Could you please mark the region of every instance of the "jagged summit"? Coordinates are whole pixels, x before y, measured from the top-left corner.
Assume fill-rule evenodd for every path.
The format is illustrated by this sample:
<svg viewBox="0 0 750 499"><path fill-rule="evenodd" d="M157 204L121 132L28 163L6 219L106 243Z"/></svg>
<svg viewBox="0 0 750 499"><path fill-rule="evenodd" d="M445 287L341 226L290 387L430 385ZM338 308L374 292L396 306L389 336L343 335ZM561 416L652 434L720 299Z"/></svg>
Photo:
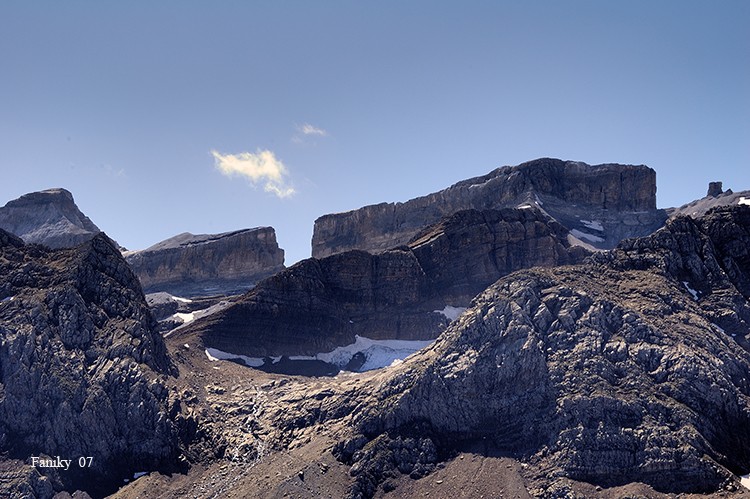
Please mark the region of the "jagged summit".
<svg viewBox="0 0 750 499"><path fill-rule="evenodd" d="M598 249L611 249L624 238L646 235L661 226L667 215L656 207L656 173L648 166L611 164L589 165L585 163L548 158L542 158L514 166L504 166L485 175L462 181L444 190L401 203L382 203L343 213L324 215L316 220L312 242L313 257L321 257L352 249L379 251L405 243L427 225L463 209L497 209L507 207L535 207L565 226L579 244Z"/></svg>
<svg viewBox="0 0 750 499"><path fill-rule="evenodd" d="M72 247L92 238L101 231L87 216L83 214L75 203L73 196L69 191L63 188L54 188L37 192L29 193L7 203L4 207L0 208L0 228L19 236L27 243L39 243L53 248Z"/></svg>

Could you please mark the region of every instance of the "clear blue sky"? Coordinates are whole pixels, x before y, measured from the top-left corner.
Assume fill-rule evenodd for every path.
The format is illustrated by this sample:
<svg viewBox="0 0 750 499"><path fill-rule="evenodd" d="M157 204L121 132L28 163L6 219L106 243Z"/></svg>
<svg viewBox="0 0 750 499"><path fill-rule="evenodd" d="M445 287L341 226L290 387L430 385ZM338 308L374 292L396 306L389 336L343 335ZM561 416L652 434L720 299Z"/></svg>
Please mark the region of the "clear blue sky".
<svg viewBox="0 0 750 499"><path fill-rule="evenodd" d="M676 206L704 195L708 181L719 180L736 191L750 188L750 1L523 1L389 1L55 2L4 0L0 5L0 205L27 192L61 186L72 191L80 208L101 228L129 249L141 249L180 232L212 233L264 225L274 226L289 264L309 255L313 220L320 215L384 201L403 201L502 166L545 156L595 163L614 162L651 165L657 172L659 207Z"/></svg>

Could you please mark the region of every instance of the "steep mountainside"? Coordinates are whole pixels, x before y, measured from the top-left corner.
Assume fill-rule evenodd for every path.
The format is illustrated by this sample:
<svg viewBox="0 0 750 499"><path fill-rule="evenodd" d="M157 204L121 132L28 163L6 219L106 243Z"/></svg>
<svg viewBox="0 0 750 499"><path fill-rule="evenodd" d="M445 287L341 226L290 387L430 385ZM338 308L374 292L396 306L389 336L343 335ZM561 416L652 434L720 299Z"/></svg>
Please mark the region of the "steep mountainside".
<svg viewBox="0 0 750 499"><path fill-rule="evenodd" d="M600 254L583 266L525 270L501 279L478 297L473 307L454 323L434 345L393 369L367 402L357 401L351 437L340 442L335 453L349 465L356 481L350 490L351 497L371 497L382 484L402 473L423 476L462 447L479 445L487 452L516 457L530 465L525 477L533 495L556 497L569 493L572 479L608 487L639 481L665 492L711 492L734 483L733 473L742 475L750 470L750 355L747 350L750 319L750 207L713 210L701 221L679 216L651 237L627 241L614 251Z"/></svg>
<svg viewBox="0 0 750 499"><path fill-rule="evenodd" d="M180 296L200 296L222 294L237 294L249 289L258 281L275 273L283 268L284 252L278 246L274 229L270 227L263 227L218 234L206 235L180 234L144 250L127 252L126 259L138 276L145 291L149 293L164 291Z"/></svg>
<svg viewBox="0 0 750 499"><path fill-rule="evenodd" d="M471 210L457 213L426 229L407 245L375 255L361 251L351 251L320 259L308 259L265 280L235 304L187 327L202 334L206 345L224 351L254 357L289 355L310 355L353 343L356 335L374 339L420 340L435 338L448 322L445 315L439 312L449 307L465 307L475 295L501 276L518 269L539 265L551 266L578 261L586 251L568 246L565 230L558 224L549 221L536 209L506 209L481 211Z"/></svg>
<svg viewBox="0 0 750 499"><path fill-rule="evenodd" d="M0 228L22 238L25 242L43 244L52 248L71 247L75 246L94 237L100 230L92 221L81 212L75 203L72 194L65 189L57 188L24 195L17 199L9 202L0 209Z"/></svg>
<svg viewBox="0 0 750 499"><path fill-rule="evenodd" d="M157 469L174 469L177 462L179 437L173 418L176 408L166 389L166 381L176 373L144 299L139 283L111 240L101 233L75 249L52 250L36 245L24 245L20 239L0 230L0 450L4 458L0 495L7 497L52 497L53 491L82 489L96 496L106 491L112 491L137 471ZM32 466L34 456L73 459L69 470ZM81 468L78 459L92 457Z"/></svg>
<svg viewBox="0 0 750 499"><path fill-rule="evenodd" d="M592 166L584 163L544 158L517 165L499 168L484 176L462 181L442 191L401 203L382 203L347 212L322 216L316 220L312 242L312 256L318 258L353 249L380 251L406 243L427 225L458 211L468 209L486 210L507 207L536 206L571 230L574 236L594 248L612 248L624 238L646 235L661 227L667 215L656 207L656 184L655 171L645 166L610 164Z"/></svg>

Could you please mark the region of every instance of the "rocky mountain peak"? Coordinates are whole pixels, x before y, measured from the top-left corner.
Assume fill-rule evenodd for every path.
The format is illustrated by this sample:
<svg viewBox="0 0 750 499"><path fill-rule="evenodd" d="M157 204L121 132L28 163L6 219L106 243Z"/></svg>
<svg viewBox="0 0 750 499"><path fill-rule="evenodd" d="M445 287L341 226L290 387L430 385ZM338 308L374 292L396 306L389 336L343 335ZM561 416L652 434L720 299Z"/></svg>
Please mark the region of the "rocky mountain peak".
<svg viewBox="0 0 750 499"><path fill-rule="evenodd" d="M406 243L422 229L443 217L464 209L497 209L511 207L536 207L565 226L589 248L611 249L624 238L646 235L662 225L667 214L656 208L656 174L651 168L641 165L604 164L596 165L550 158L542 158L513 166L504 166L484 175L459 182L444 190L401 203L384 203L368 206L348 212L325 215L316 220L312 243L313 257L321 257L352 249L380 251Z"/></svg>
<svg viewBox="0 0 750 499"><path fill-rule="evenodd" d="M51 490L87 490L96 495L112 490L133 472L145 469L171 469L175 467L179 441L175 421L169 416L171 408L165 381L176 373L146 302L137 279L112 241L102 232L76 248L52 250L43 246L21 244L18 238L0 230L0 438L0 451L16 461L19 469L36 476L37 497L51 497ZM72 469L64 474L58 470L30 467L30 456L96 456L89 467ZM12 482L2 484L3 493L23 495Z"/></svg>
<svg viewBox="0 0 750 499"><path fill-rule="evenodd" d="M91 238L101 230L85 215L81 212L75 202L71 193L64 188L55 188L27 194L8 202L4 207L0 208L0 228L12 233L22 238L25 242L43 244L52 248L72 247Z"/></svg>

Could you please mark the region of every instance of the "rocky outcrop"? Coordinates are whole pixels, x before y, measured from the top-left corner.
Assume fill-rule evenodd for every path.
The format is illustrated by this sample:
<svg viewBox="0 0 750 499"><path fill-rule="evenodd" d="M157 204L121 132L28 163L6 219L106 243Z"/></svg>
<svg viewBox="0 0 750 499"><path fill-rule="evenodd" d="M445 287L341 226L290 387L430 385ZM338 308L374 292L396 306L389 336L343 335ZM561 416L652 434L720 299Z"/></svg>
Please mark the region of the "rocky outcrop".
<svg viewBox="0 0 750 499"><path fill-rule="evenodd" d="M125 253L126 259L137 275L145 291L151 293L163 291L174 295L190 297L223 294L238 294L248 290L258 281L283 269L284 251L278 247L274 230L271 226L210 235L196 235L185 233L173 237L144 250Z"/></svg>
<svg viewBox="0 0 750 499"><path fill-rule="evenodd" d="M349 435L334 448L337 457L350 465L355 480L350 497L372 497L387 478L400 474L423 477L458 449L481 442L482 452L519 458L529 467L525 477L532 495L558 498L570 493L564 480L584 481L606 487L641 481L662 492L713 492L736 483L735 475L750 471L750 396L748 338L750 327L750 207L716 209L700 220L679 216L650 237L626 241L616 250L595 255L585 265L519 271L499 280L476 298L474 306L449 327L434 345L389 371L367 401L349 402L356 406Z"/></svg>
<svg viewBox="0 0 750 499"><path fill-rule="evenodd" d="M72 247L91 239L101 231L90 219L81 212L75 203L72 194L65 189L57 188L26 194L15 200L8 202L4 207L0 208L0 228L21 237L26 243L38 243L53 248Z"/></svg>
<svg viewBox="0 0 750 499"><path fill-rule="evenodd" d="M21 481L34 490L37 497L50 497L49 491L85 489L95 497L114 490L136 471L175 469L178 454L179 436L173 417L179 409L169 396L166 384L175 371L136 278L112 241L102 234L74 249L52 250L36 245L24 245L20 240L0 229L0 452L13 462L25 464L17 474L32 477ZM69 470L33 466L33 456L73 460ZM9 498L20 485L2 482L0 488ZM78 459L92 457L81 466Z"/></svg>
<svg viewBox="0 0 750 499"><path fill-rule="evenodd" d="M385 203L369 206L348 212L322 216L316 220L312 242L312 256L317 258L352 249L379 251L406 243L426 226L458 211L468 209L481 210L520 206L536 206L571 229L579 230L585 243L597 248L613 248L621 239L649 234L662 225L666 217L664 212L656 209L656 178L653 170L645 166L610 164L592 166L584 163L545 158L513 166L499 168L485 175L460 182L442 191L401 203Z"/></svg>
<svg viewBox="0 0 750 499"><path fill-rule="evenodd" d="M188 327L188 331L200 333L206 346L233 353L254 357L289 355L310 355L353 343L356 335L374 339L396 339L419 340L436 338L448 322L447 316L439 312L447 307L466 307L475 295L501 276L518 269L539 265L551 266L579 261L586 252L568 245L565 230L535 209L470 210L457 213L424 230L409 244L374 255L363 251L351 251L320 259L305 260L263 281L234 305Z"/></svg>
<svg viewBox="0 0 750 499"><path fill-rule="evenodd" d="M747 190L738 192L734 192L730 189L722 190L722 182L713 182L709 184L709 193L705 197L690 202L675 208L670 208L666 210L670 217L675 217L681 215L689 215L693 217L699 217L704 215L711 209L724 206L743 205L750 205L750 191Z"/></svg>

